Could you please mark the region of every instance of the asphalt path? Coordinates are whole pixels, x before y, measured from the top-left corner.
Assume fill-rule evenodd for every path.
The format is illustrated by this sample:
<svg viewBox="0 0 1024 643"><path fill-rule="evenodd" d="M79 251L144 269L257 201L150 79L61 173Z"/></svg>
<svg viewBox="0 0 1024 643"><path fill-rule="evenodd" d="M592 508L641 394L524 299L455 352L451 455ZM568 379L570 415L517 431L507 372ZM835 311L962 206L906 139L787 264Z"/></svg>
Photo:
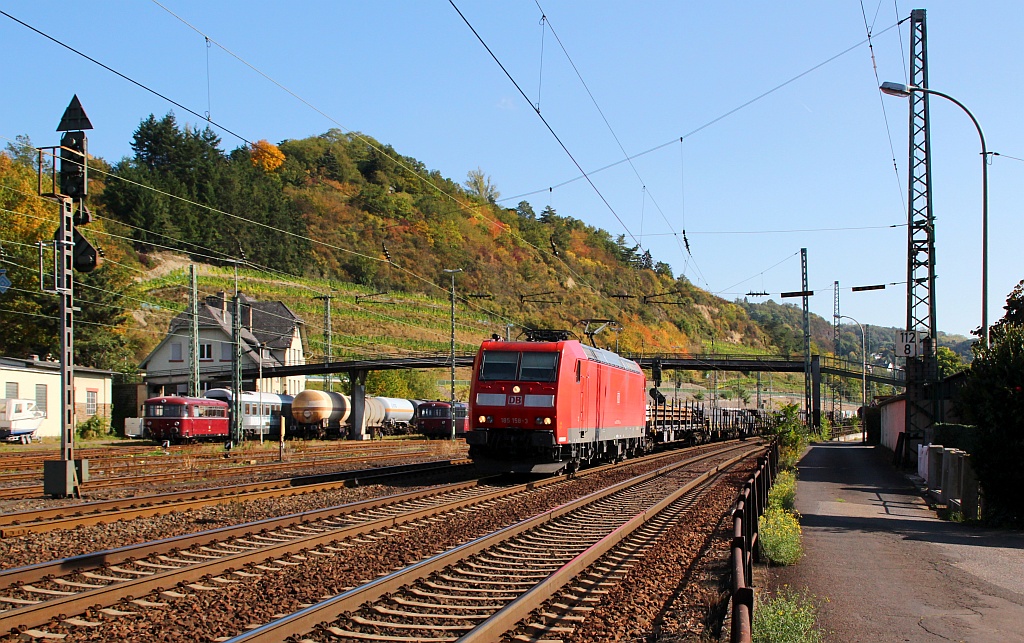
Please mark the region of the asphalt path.
<svg viewBox="0 0 1024 643"><path fill-rule="evenodd" d="M803 529L804 556L796 566L770 569L770 585L807 590L820 600L820 622L828 641L876 643L961 641L975 643L1024 641L1024 533L997 531L940 520L908 477L896 470L884 448L841 442L812 445L800 461L796 502Z"/></svg>

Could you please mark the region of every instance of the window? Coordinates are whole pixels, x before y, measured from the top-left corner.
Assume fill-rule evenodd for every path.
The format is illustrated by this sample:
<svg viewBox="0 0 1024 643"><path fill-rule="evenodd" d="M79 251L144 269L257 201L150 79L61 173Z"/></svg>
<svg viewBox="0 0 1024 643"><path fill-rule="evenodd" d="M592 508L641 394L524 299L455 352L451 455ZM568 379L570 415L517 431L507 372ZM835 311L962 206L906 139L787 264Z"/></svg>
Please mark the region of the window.
<svg viewBox="0 0 1024 643"><path fill-rule="evenodd" d="M230 361L233 359L233 355L232 344L228 342L221 342L221 361Z"/></svg>
<svg viewBox="0 0 1024 643"><path fill-rule="evenodd" d="M556 368L558 353L552 352L523 352L519 380L523 381L538 382L554 382L556 379Z"/></svg>
<svg viewBox="0 0 1024 643"><path fill-rule="evenodd" d="M48 412L47 405L47 384L36 384L35 389L35 400L37 408L46 416Z"/></svg>
<svg viewBox="0 0 1024 643"><path fill-rule="evenodd" d="M86 414L91 416L96 414L98 409L98 391L94 390L86 390Z"/></svg>
<svg viewBox="0 0 1024 643"><path fill-rule="evenodd" d="M8 399L19 398L19 382L7 382L5 388L5 397Z"/></svg>
<svg viewBox="0 0 1024 643"><path fill-rule="evenodd" d="M507 351L493 351L489 350L483 352L483 358L479 378L482 381L497 380L512 380L516 379L516 375L520 353Z"/></svg>
<svg viewBox="0 0 1024 643"><path fill-rule="evenodd" d="M514 380L532 382L556 382L558 352L532 352L492 351L484 351L479 379L483 381L504 380Z"/></svg>
<svg viewBox="0 0 1024 643"><path fill-rule="evenodd" d="M213 351L212 344L209 343L199 344L199 360L213 360Z"/></svg>
<svg viewBox="0 0 1024 643"><path fill-rule="evenodd" d="M145 413L146 417L185 417L187 408L183 405L165 404L147 404Z"/></svg>
<svg viewBox="0 0 1024 643"><path fill-rule="evenodd" d="M183 361L182 352L182 345L180 342L170 343L170 348L171 354L170 361Z"/></svg>

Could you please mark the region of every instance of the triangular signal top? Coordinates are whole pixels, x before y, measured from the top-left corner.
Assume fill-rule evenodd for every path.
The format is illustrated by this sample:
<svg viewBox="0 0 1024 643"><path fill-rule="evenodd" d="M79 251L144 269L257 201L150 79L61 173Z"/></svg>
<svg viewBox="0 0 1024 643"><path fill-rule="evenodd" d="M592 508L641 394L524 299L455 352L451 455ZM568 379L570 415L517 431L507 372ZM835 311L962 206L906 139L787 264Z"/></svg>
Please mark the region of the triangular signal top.
<svg viewBox="0 0 1024 643"><path fill-rule="evenodd" d="M59 124L56 131L78 131L83 130L94 129L82 106L77 96L78 95L74 95L69 105L65 111Z"/></svg>

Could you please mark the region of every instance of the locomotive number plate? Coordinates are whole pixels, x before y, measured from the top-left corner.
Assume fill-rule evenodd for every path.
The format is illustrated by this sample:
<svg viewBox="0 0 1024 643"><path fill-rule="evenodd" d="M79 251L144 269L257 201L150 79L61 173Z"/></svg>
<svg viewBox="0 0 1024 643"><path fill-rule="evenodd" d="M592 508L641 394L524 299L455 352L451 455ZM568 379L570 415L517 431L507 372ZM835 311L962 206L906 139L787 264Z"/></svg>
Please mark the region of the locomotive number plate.
<svg viewBox="0 0 1024 643"><path fill-rule="evenodd" d="M524 403L524 395L509 395L507 398L507 405L512 406L522 406Z"/></svg>

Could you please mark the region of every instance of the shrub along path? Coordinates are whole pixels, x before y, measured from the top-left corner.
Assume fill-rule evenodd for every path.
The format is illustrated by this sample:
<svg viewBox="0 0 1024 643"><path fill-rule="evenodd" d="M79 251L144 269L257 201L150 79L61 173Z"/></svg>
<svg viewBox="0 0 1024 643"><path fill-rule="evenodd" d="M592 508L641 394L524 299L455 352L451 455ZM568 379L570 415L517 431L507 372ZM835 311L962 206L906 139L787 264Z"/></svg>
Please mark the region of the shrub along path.
<svg viewBox="0 0 1024 643"><path fill-rule="evenodd" d="M812 445L800 460L796 502L803 529L804 556L796 566L770 569L770 586L810 591L822 601L818 620L829 641L876 643L892 641L946 641L995 642L1024 641L1024 534L989 530L939 520L916 491L912 484L891 466L885 449L848 443L823 443Z"/></svg>

